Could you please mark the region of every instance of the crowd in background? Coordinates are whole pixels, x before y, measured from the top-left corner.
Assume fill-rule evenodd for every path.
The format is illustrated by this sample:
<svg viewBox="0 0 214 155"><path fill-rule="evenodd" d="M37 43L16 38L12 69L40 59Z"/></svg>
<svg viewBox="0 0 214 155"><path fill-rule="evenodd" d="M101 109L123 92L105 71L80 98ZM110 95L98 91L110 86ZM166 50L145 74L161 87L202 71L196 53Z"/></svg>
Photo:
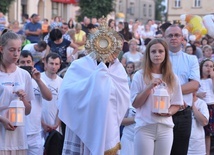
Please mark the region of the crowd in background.
<svg viewBox="0 0 214 155"><path fill-rule="evenodd" d="M119 33L124 39L123 48L118 58L124 67L127 73L127 78L131 93L131 99L133 103L128 110L122 122L123 127L121 141L122 144L121 155L140 155L142 150L148 151L146 155L153 154L160 154L164 155L169 154L171 150L175 149L176 151L170 154L182 155L177 152L180 148L173 147L181 144L175 143L176 122L175 117L173 119L175 126L172 131L173 125L172 120L160 119L152 115L144 115L144 110L151 110L143 105L150 101L148 100L142 105L136 100L139 98L149 98L149 95L141 94L142 91L148 94L146 79L152 81L150 90L161 82L156 79L173 80L171 81L165 81L173 91L171 95L173 102L169 116L159 116L162 117L170 117L189 107L191 112L191 122L189 119L190 130L187 139L182 139L188 143L183 147L186 154L196 154L197 150L202 150L197 155L210 154L211 144L211 137L214 133L214 74L213 70L214 66L214 39L208 35L203 36L200 40L189 40L188 35L182 33L182 29L185 25L174 24L169 22L161 23L157 23L152 19L144 23L138 20L128 22L116 21L111 18L108 23L109 28L113 29ZM64 74L72 62L88 54L85 48L86 41L90 33L96 33L99 25L99 19L84 17L83 22L78 22L73 19L66 21L59 16L54 17L52 20L44 19L40 19L39 14L34 14L29 17L27 13L22 15L22 26L15 20L10 22L8 26L2 13L0 13L0 27L1 33L13 32L19 35L21 39L21 55L19 61L11 63L21 66L28 61L31 67L34 68L33 73L34 84L30 87L34 92L29 96L38 106L30 108L32 115L27 117L29 128L27 133L28 139L23 140L27 140L28 146L31 150L27 152L29 155L43 151L43 144L41 136L45 139L48 137L48 133L56 129L64 134L64 124L58 119L58 108L57 97ZM165 140L158 141L160 137L156 137L148 138L149 132L159 128L166 131L171 134ZM158 52L163 57L163 61L172 67L167 67L166 64L154 67L157 64L152 59L152 53ZM37 116L42 117L35 122L40 127L35 127L29 119ZM153 138L157 140L159 148L154 144L152 151L147 149L153 144L149 142ZM197 88L190 90L192 80ZM161 152L165 146L161 146L161 144L168 145L165 149L166 152ZM148 126L151 124L162 124L162 126ZM0 145L0 152L7 146ZM172 94L183 95L183 98L174 96ZM171 79L164 76L174 74ZM0 72L4 72L6 69L0 67ZM32 94L41 96L35 99ZM176 55L183 55L178 58L172 57ZM187 106L180 110L178 106ZM149 134L161 134L156 131ZM3 126L0 126L0 132L3 131ZM188 68L184 72L181 67ZM17 130L12 127L7 130ZM8 146L9 149L14 149L13 146ZM133 133L136 125L137 132ZM146 139L147 141L141 141L140 138ZM153 75L153 68L157 74ZM36 94L35 90L40 90L38 94ZM138 128L143 126L147 126L147 128ZM142 78L146 81L139 82ZM143 114L147 119L142 119ZM26 145L21 148L26 150ZM37 143L34 147L34 139ZM152 69L148 70L150 64ZM46 93L42 91L49 89ZM145 120L146 125L142 124ZM134 139L135 135L139 138ZM156 81L153 81L152 75ZM186 88L183 87L187 83ZM181 84L182 88L178 88ZM178 143L182 143L181 139ZM165 127L170 125L170 128ZM41 120L41 127L39 124ZM2 132L0 138L4 133ZM27 101L25 106L27 107ZM0 116L2 115L0 110Z"/></svg>

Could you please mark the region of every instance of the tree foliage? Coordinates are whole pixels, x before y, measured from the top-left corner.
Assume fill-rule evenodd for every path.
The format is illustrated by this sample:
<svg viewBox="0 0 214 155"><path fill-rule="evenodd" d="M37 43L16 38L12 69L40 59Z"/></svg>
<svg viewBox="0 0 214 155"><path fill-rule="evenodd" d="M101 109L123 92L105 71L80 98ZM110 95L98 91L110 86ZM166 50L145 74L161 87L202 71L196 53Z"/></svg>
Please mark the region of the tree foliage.
<svg viewBox="0 0 214 155"><path fill-rule="evenodd" d="M113 0L79 0L80 14L78 17L78 21L82 21L85 15L86 16L90 18L94 17L99 18L103 16L107 17L106 16L112 11L113 11Z"/></svg>
<svg viewBox="0 0 214 155"><path fill-rule="evenodd" d="M0 13L1 11L4 15L5 14L9 11L9 8L10 4L15 0L0 0Z"/></svg>
<svg viewBox="0 0 214 155"><path fill-rule="evenodd" d="M161 21L162 20L162 16L165 15L164 10L165 12L166 6L163 5L164 0L155 0L155 20L157 20Z"/></svg>

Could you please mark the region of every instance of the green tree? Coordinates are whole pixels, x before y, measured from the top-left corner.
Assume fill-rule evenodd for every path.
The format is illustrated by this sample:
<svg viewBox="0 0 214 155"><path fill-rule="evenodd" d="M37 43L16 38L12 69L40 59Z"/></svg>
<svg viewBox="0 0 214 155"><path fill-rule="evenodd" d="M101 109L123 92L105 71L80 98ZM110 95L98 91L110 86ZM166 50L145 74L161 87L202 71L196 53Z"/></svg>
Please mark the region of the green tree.
<svg viewBox="0 0 214 155"><path fill-rule="evenodd" d="M10 4L15 0L0 0L0 13L1 11L4 15L5 14L9 11L9 8Z"/></svg>
<svg viewBox="0 0 214 155"><path fill-rule="evenodd" d="M155 20L163 21L162 20L162 16L166 14L164 12L166 8L167 7L163 5L164 0L155 0Z"/></svg>
<svg viewBox="0 0 214 155"><path fill-rule="evenodd" d="M99 18L103 16L107 17L106 16L112 11L113 11L113 4L114 6L113 0L79 0L80 14L78 17L78 21L82 21L85 15L86 16L90 18L94 17Z"/></svg>

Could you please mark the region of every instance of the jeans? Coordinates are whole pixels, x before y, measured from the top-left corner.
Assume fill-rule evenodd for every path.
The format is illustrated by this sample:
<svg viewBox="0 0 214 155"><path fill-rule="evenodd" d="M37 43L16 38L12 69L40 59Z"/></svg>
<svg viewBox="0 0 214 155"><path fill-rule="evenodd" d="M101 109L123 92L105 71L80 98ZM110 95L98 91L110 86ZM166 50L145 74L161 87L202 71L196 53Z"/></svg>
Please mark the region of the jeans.
<svg viewBox="0 0 214 155"><path fill-rule="evenodd" d="M191 114L191 107L188 106L187 108L181 111L179 111L175 114L173 116L173 121L175 125L173 129L174 135L174 139L172 148L171 153L171 155L187 155L189 142L190 137L191 133L191 127L192 121Z"/></svg>

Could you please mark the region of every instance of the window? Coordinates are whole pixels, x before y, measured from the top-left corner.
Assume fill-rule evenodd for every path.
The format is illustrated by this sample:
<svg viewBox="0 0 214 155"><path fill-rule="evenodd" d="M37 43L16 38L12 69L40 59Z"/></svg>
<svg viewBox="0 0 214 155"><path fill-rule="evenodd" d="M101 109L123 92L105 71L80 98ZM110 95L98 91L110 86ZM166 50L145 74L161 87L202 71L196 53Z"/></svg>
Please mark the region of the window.
<svg viewBox="0 0 214 155"><path fill-rule="evenodd" d="M52 2L52 16L53 18L58 15L58 3L54 2Z"/></svg>
<svg viewBox="0 0 214 155"><path fill-rule="evenodd" d="M143 14L145 18L147 15L147 11L146 4L144 4L143 7Z"/></svg>
<svg viewBox="0 0 214 155"><path fill-rule="evenodd" d="M132 1L130 4L130 14L133 15L134 15L134 9L135 11L134 3Z"/></svg>
<svg viewBox="0 0 214 155"><path fill-rule="evenodd" d="M194 7L201 7L201 1L199 0L194 0Z"/></svg>
<svg viewBox="0 0 214 155"><path fill-rule="evenodd" d="M181 7L181 0L175 0L175 7Z"/></svg>
<svg viewBox="0 0 214 155"><path fill-rule="evenodd" d="M152 5L149 5L149 11L148 9L149 13L149 17L152 17Z"/></svg>
<svg viewBox="0 0 214 155"><path fill-rule="evenodd" d="M119 1L119 12L123 12L123 6L122 1Z"/></svg>

